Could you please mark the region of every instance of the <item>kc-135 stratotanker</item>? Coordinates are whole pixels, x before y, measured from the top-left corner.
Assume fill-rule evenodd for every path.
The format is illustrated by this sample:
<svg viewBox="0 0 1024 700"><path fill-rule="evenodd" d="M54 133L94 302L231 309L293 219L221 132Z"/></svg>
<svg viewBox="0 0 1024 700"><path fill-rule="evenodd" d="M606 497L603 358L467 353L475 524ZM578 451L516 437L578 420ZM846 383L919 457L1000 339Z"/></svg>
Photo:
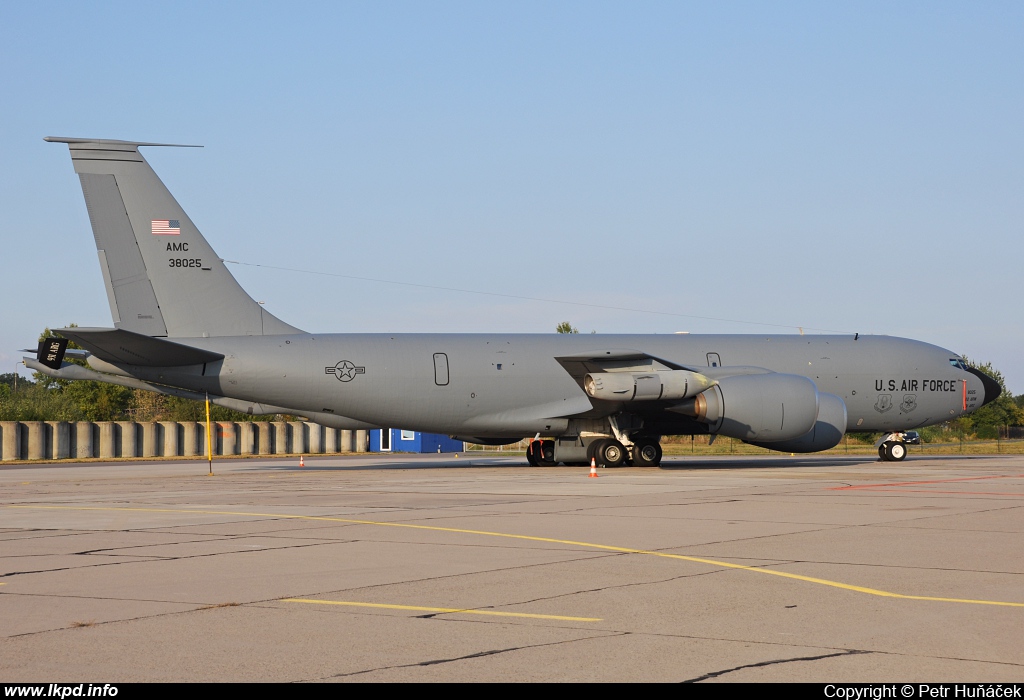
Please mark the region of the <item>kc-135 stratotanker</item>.
<svg viewBox="0 0 1024 700"><path fill-rule="evenodd" d="M85 196L114 328L60 328L62 339L41 343L37 357L24 359L28 366L52 377L99 381L199 399L208 395L214 403L251 414L288 413L343 430L391 427L445 434L473 443L504 444L535 436L526 456L531 464L659 465L662 435L720 434L778 451L808 453L836 447L847 432L882 431L879 456L896 462L906 456L907 431L966 415L999 396L999 384L947 349L910 339L863 335L316 334L303 332L271 315L241 287L138 150L140 146L170 145L111 140L47 137L47 141L67 144ZM86 358L88 368L64 359ZM66 350L67 339L85 350Z"/></svg>

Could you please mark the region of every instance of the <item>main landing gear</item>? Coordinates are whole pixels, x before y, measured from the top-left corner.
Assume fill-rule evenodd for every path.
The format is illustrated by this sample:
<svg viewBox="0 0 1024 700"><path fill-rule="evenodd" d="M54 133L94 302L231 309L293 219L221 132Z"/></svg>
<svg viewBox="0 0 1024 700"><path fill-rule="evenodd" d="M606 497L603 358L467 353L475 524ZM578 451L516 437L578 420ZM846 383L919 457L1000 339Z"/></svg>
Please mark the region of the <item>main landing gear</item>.
<svg viewBox="0 0 1024 700"><path fill-rule="evenodd" d="M628 447L618 440L610 437L580 438L568 441L558 440L535 440L530 442L526 452L527 461L532 466L553 466L561 462L569 466L589 466L592 460L600 467L616 467L624 465L647 466L658 466L662 458L662 449L656 436L634 438L632 445Z"/></svg>
<svg viewBox="0 0 1024 700"><path fill-rule="evenodd" d="M528 463L532 466L555 466L557 463L554 458L554 440L534 440L529 443L526 453Z"/></svg>
<svg viewBox="0 0 1024 700"><path fill-rule="evenodd" d="M609 467L616 467L620 466L627 461L628 452L622 443L613 438L604 438L591 443L588 449L588 456L592 457L596 462L598 466Z"/></svg>
<svg viewBox="0 0 1024 700"><path fill-rule="evenodd" d="M637 466L658 466L662 458L662 449L659 443L656 439L640 439L635 442L632 449L632 457L633 463Z"/></svg>

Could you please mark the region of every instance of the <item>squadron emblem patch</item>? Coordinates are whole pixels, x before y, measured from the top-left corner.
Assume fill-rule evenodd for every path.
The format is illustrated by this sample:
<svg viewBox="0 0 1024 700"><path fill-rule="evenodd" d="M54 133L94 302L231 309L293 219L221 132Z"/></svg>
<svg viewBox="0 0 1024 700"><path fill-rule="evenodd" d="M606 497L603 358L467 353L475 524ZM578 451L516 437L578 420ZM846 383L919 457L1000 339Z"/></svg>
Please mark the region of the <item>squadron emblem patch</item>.
<svg viewBox="0 0 1024 700"><path fill-rule="evenodd" d="M885 413L893 407L891 394L880 394L873 408L880 413Z"/></svg>
<svg viewBox="0 0 1024 700"><path fill-rule="evenodd" d="M900 411L904 413L909 413L916 409L917 405L916 398L916 394L905 394L900 407Z"/></svg>
<svg viewBox="0 0 1024 700"><path fill-rule="evenodd" d="M325 373L335 375L339 381L346 382L353 380L356 375L365 374L365 367L360 366L356 366L351 362L347 360L343 360L338 362L334 367L325 367Z"/></svg>

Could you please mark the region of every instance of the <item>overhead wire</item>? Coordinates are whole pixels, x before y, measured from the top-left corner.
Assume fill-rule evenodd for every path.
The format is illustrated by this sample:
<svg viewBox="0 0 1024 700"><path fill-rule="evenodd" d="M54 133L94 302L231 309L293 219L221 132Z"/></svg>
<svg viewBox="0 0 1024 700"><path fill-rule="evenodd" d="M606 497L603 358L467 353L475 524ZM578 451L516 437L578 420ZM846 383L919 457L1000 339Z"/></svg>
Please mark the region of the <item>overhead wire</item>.
<svg viewBox="0 0 1024 700"><path fill-rule="evenodd" d="M329 272L223 259L223 263L310 275L340 278L358 281L371 282L419 288L520 300L626 312L750 325L778 328L797 329L802 335L805 330L852 335L851 331L734 319L719 317L644 309L530 296L443 286Z"/></svg>

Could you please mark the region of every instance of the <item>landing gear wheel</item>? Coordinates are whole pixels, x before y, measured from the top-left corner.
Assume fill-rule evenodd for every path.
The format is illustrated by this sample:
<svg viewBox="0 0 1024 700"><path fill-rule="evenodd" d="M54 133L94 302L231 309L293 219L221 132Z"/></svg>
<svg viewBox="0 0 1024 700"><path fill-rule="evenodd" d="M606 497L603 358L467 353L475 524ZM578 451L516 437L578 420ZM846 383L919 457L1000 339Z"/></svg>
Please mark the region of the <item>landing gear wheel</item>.
<svg viewBox="0 0 1024 700"><path fill-rule="evenodd" d="M554 458L554 440L544 440L540 442L540 446L538 454L538 460L539 466L556 466L557 462Z"/></svg>
<svg viewBox="0 0 1024 700"><path fill-rule="evenodd" d="M662 449L659 443L655 441L639 441L634 444L632 451L632 460L636 466L655 466L659 465L662 457Z"/></svg>
<svg viewBox="0 0 1024 700"><path fill-rule="evenodd" d="M879 458L883 461L888 461L886 446L886 443L884 443L878 447L878 452Z"/></svg>
<svg viewBox="0 0 1024 700"><path fill-rule="evenodd" d="M886 443L887 447L886 451L888 460L891 461L902 461L905 459L907 452L905 444L902 442L897 441Z"/></svg>
<svg viewBox="0 0 1024 700"><path fill-rule="evenodd" d="M534 452L534 446L540 443L536 441L531 441L528 445L526 452L526 457L528 462L530 466L539 466L537 459Z"/></svg>
<svg viewBox="0 0 1024 700"><path fill-rule="evenodd" d="M627 452L625 448L619 441L612 439L601 440L595 450L595 457L598 465L609 467L618 467L626 460Z"/></svg>

